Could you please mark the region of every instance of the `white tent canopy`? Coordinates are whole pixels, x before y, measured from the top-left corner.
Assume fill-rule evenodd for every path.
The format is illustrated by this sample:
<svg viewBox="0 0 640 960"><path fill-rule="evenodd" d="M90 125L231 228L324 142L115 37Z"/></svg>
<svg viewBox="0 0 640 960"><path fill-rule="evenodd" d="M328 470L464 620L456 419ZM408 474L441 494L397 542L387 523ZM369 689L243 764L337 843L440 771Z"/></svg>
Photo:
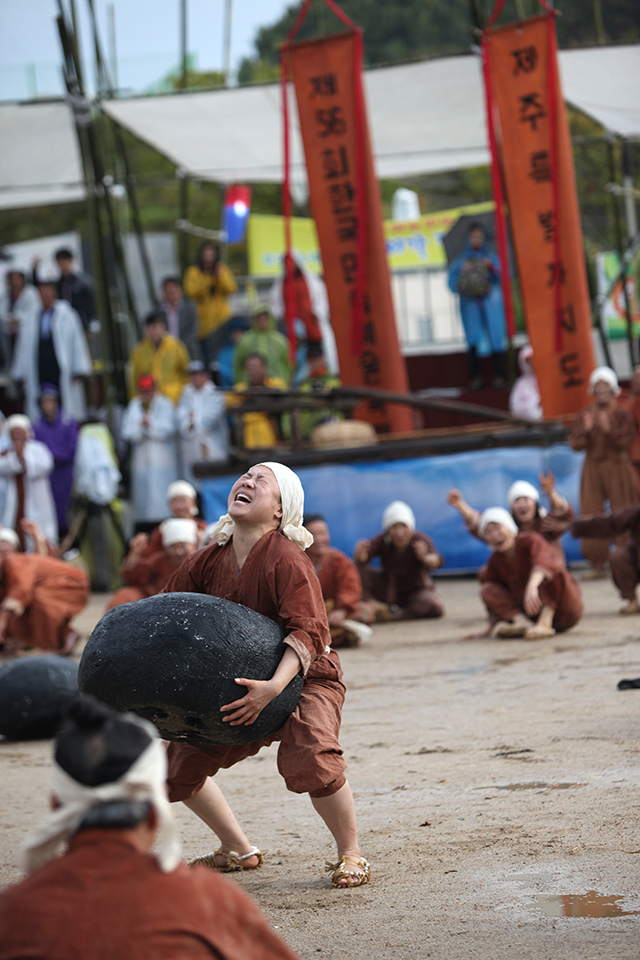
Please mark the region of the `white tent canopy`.
<svg viewBox="0 0 640 960"><path fill-rule="evenodd" d="M365 71L365 87L378 177L393 178L471 167L488 163L480 58L469 54ZM222 182L280 182L282 175L282 135L279 84L272 84L215 91L135 98L102 102L103 110L194 177ZM70 107L60 102L0 106L0 208L26 206L80 199L84 196L79 155ZM640 139L640 44L561 51L560 64L565 99L611 132ZM294 183L303 184L306 179L292 93L292 174Z"/></svg>
<svg viewBox="0 0 640 960"><path fill-rule="evenodd" d="M378 177L391 178L477 166L488 162L480 58L471 55L444 58L365 71L365 86ZM222 181L279 181L282 174L280 92L277 84L200 93L110 101L102 106L112 117L197 177ZM560 66L566 100L613 132L628 136L640 136L640 44L560 52ZM293 139L292 173L298 181L304 178L300 140L296 130Z"/></svg>
<svg viewBox="0 0 640 960"><path fill-rule="evenodd" d="M71 108L64 102L56 102L0 105L0 209L28 207L81 200L86 196L81 161Z"/></svg>

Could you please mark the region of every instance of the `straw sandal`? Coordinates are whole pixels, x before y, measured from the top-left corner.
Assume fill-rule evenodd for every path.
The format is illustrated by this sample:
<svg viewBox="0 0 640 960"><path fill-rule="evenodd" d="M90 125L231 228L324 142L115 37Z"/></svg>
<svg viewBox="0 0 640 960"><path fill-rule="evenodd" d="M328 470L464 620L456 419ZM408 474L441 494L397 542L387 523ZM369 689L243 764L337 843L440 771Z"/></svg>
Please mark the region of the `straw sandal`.
<svg viewBox="0 0 640 960"><path fill-rule="evenodd" d="M331 873L331 886L335 888L344 889L354 888L368 883L370 879L370 864L364 857L358 858L343 856L338 863L327 862L325 870ZM351 879L355 882L348 882L344 884L338 882L344 878ZM348 863L352 864L356 867L362 868L359 870L346 868Z"/></svg>
<svg viewBox="0 0 640 960"><path fill-rule="evenodd" d="M264 856L260 850L254 846L248 853L241 855L233 851L226 852L221 848L212 853L200 856L189 862L189 866L204 866L210 869L225 873L257 869L263 865L264 861ZM242 862L254 856L257 857L259 862L254 866L247 866ZM216 857L226 857L225 864L220 864L216 862Z"/></svg>

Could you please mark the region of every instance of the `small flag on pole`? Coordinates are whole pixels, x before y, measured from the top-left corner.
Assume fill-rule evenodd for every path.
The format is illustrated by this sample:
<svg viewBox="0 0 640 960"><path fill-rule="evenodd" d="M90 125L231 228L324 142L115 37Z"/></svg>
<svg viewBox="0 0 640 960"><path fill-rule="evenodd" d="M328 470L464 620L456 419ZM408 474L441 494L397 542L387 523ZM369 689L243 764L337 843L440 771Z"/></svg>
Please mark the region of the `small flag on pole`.
<svg viewBox="0 0 640 960"><path fill-rule="evenodd" d="M223 211L223 229L229 244L241 243L245 237L250 208L252 191L250 186L237 184L226 187Z"/></svg>

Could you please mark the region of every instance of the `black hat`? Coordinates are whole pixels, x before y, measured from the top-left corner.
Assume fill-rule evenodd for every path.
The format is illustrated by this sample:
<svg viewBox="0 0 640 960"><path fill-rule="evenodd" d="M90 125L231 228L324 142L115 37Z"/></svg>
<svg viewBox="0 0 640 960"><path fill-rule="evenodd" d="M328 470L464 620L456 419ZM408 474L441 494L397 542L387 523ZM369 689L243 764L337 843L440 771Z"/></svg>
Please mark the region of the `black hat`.
<svg viewBox="0 0 640 960"><path fill-rule="evenodd" d="M114 782L121 778L150 744L153 738L142 725L133 718L115 713L106 705L92 696L82 695L70 705L66 720L57 737L55 749L55 761L70 777L86 786L94 787L101 784Z"/></svg>

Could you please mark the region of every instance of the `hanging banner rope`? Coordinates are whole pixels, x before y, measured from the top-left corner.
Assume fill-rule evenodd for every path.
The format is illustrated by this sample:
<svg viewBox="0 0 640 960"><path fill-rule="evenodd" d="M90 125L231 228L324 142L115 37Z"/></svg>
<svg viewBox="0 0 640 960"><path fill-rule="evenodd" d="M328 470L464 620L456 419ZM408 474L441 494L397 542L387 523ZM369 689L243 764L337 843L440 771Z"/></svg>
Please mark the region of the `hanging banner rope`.
<svg viewBox="0 0 640 960"><path fill-rule="evenodd" d="M362 82L363 50L362 33L332 0L323 0L348 28L345 32L308 41L295 41L312 1L304 1L292 30L281 50L281 81L284 139L283 213L285 220L286 270L284 295L287 327L291 338L294 315L293 280L294 264L291 245L290 159L288 81L293 82L305 155L312 211L316 224L342 378L346 385L376 387L399 392L408 392L406 369L398 342L382 224L382 211L370 144ZM411 430L412 423L410 410L367 400L356 410L356 416L372 423L378 432Z"/></svg>
<svg viewBox="0 0 640 960"><path fill-rule="evenodd" d="M543 409L546 417L572 414L586 405L588 378L595 365L591 327L591 314L570 135L558 76L555 12L542 0L547 14L496 29L492 28L505 0L498 0L481 39L499 248L501 240L503 202L502 185L504 181L528 334L532 344Z"/></svg>

